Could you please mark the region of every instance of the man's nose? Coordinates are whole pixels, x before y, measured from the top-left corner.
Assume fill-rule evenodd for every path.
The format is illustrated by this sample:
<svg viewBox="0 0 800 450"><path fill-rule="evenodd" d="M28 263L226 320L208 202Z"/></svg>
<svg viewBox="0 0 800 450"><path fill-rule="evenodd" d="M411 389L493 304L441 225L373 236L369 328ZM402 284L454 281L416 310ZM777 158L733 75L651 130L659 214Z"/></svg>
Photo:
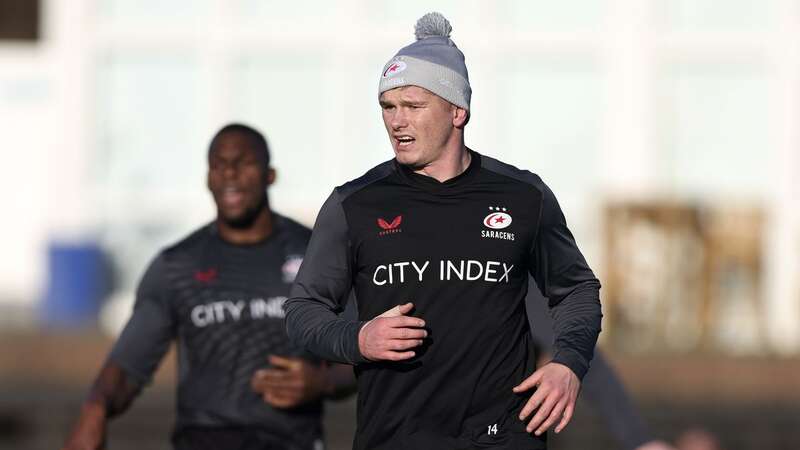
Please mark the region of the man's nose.
<svg viewBox="0 0 800 450"><path fill-rule="evenodd" d="M238 171L237 166L234 164L227 164L224 169L223 172L223 177L227 179L232 179L237 177Z"/></svg>
<svg viewBox="0 0 800 450"><path fill-rule="evenodd" d="M407 118L405 113L402 109L398 108L392 116L391 125L394 130L398 130L403 128L407 126L408 124Z"/></svg>

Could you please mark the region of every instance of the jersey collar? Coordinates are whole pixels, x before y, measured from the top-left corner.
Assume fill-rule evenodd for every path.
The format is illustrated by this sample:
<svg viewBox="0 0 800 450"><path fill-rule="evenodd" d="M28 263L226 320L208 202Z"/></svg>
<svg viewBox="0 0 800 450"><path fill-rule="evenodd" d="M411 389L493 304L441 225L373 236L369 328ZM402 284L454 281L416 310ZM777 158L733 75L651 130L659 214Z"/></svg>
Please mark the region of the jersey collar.
<svg viewBox="0 0 800 450"><path fill-rule="evenodd" d="M432 177L416 173L410 167L400 164L395 158L394 163L401 178L407 183L418 187L433 193L448 193L452 192L461 186L468 184L475 176L479 172L481 165L481 155L471 149L467 149L471 156L471 160L469 165L464 172L443 182L441 182Z"/></svg>

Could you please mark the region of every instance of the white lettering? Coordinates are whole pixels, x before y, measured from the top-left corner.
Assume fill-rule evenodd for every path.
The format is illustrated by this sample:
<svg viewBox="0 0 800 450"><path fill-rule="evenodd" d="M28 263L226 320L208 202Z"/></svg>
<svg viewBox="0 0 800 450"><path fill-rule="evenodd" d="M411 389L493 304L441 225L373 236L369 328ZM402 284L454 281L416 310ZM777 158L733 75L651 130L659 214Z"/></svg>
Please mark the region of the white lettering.
<svg viewBox="0 0 800 450"><path fill-rule="evenodd" d="M282 305L285 303L286 297L273 297L266 300L259 298L250 300L250 314L253 319L261 319L265 317L276 318L285 318L285 312Z"/></svg>
<svg viewBox="0 0 800 450"><path fill-rule="evenodd" d="M496 270L492 268L493 264L495 266L500 266L500 263L495 261L489 261L486 263L485 280L485 281L490 282L495 282L499 281L497 279L490 276L490 274L494 274L498 272Z"/></svg>
<svg viewBox="0 0 800 450"><path fill-rule="evenodd" d="M476 281L480 280L488 282L498 283L502 282L509 283L514 265L496 261L462 260L449 260L441 259L439 263L439 281ZM427 260L420 263L413 261L396 262L377 266L373 273L373 283L378 286L391 285L396 281L400 283L406 283L406 270L408 266L412 267L418 281L422 283L431 261ZM502 275L498 277L501 273L502 268Z"/></svg>
<svg viewBox="0 0 800 450"><path fill-rule="evenodd" d="M400 268L400 283L404 283L404 272L405 266L409 266L409 262L398 262L400 263L395 263L394 266Z"/></svg>
<svg viewBox="0 0 800 450"><path fill-rule="evenodd" d="M483 266L481 262L473 260L469 260L467 263L467 270L466 279L469 281L474 281L480 279L483 274ZM477 274L472 274L473 267L476 267L478 271Z"/></svg>
<svg viewBox="0 0 800 450"><path fill-rule="evenodd" d="M283 307L287 297L275 297L268 300L266 306L265 311L268 317L277 318L285 318L285 311Z"/></svg>
<svg viewBox="0 0 800 450"><path fill-rule="evenodd" d="M422 281L424 272L427 268L429 264L429 261L425 261L424 265L420 268L417 264L416 262L412 261L412 265L415 270L416 270L418 274L418 278L420 282Z"/></svg>
<svg viewBox="0 0 800 450"><path fill-rule="evenodd" d="M225 316L224 312L225 310L223 302L216 302L210 305L210 307L212 307L215 314L214 316L216 322L220 323L225 321Z"/></svg>
<svg viewBox="0 0 800 450"><path fill-rule="evenodd" d="M228 301L228 308L234 320L237 321L241 318L241 314L246 305L245 301L240 300L235 303Z"/></svg>
<svg viewBox="0 0 800 450"><path fill-rule="evenodd" d="M192 309L191 316L192 321L195 326L200 327L204 327L209 324L213 322L213 318L209 318L209 310L206 305L197 305Z"/></svg>
<svg viewBox="0 0 800 450"><path fill-rule="evenodd" d="M486 238L492 238L513 241L516 239L514 233L497 231L493 230L481 230L481 237Z"/></svg>
<svg viewBox="0 0 800 450"><path fill-rule="evenodd" d="M387 280L384 280L380 282L377 280L377 275L379 270L384 269L384 270L388 270L386 266L382 265L379 265L375 270L373 277L373 280L374 284L378 285L382 285L386 284Z"/></svg>
<svg viewBox="0 0 800 450"><path fill-rule="evenodd" d="M251 318L256 319L260 319L264 317L265 311L265 302L262 298L257 298L250 301L250 314Z"/></svg>
<svg viewBox="0 0 800 450"><path fill-rule="evenodd" d="M464 272L464 261L462 260L459 262L460 266L459 268L456 268L452 261L448 260L447 263L447 280L449 281L451 278L451 272L453 272L457 275L459 280L463 280Z"/></svg>
<svg viewBox="0 0 800 450"><path fill-rule="evenodd" d="M509 274L511 270L512 270L514 266L512 265L508 266L507 267L505 263L502 263L504 273L497 282L502 282L504 277L505 278L507 284L509 281Z"/></svg>

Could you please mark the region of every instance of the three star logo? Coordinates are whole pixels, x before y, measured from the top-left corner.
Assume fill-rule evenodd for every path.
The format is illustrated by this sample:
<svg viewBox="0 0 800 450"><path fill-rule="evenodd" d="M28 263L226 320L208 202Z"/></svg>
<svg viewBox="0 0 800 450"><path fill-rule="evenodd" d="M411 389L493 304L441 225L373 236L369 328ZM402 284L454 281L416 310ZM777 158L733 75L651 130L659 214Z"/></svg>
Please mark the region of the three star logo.
<svg viewBox="0 0 800 450"><path fill-rule="evenodd" d="M511 225L513 219L505 207L490 206L488 210L492 211L483 219L483 225L488 228L497 230L506 228Z"/></svg>

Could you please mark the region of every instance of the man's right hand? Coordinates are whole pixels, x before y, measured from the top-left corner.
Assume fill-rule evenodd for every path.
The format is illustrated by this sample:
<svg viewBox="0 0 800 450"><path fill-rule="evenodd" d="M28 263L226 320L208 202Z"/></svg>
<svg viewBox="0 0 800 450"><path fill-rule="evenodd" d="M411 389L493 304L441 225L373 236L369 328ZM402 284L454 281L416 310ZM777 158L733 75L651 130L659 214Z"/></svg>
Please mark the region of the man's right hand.
<svg viewBox="0 0 800 450"><path fill-rule="evenodd" d="M359 331L358 341L361 354L366 358L373 361L380 361L384 360L393 361L407 360L414 357L415 353L412 349L423 344L423 340L427 337L427 331L423 329L425 322L419 318L406 316L413 308L413 303L408 303L396 306L367 322Z"/></svg>
<svg viewBox="0 0 800 450"><path fill-rule="evenodd" d="M634 450L677 450L676 448L662 441L650 441L644 444L643 444Z"/></svg>
<svg viewBox="0 0 800 450"><path fill-rule="evenodd" d="M62 450L99 450L105 448L106 415L104 410L101 406L89 404L84 406L79 419Z"/></svg>

